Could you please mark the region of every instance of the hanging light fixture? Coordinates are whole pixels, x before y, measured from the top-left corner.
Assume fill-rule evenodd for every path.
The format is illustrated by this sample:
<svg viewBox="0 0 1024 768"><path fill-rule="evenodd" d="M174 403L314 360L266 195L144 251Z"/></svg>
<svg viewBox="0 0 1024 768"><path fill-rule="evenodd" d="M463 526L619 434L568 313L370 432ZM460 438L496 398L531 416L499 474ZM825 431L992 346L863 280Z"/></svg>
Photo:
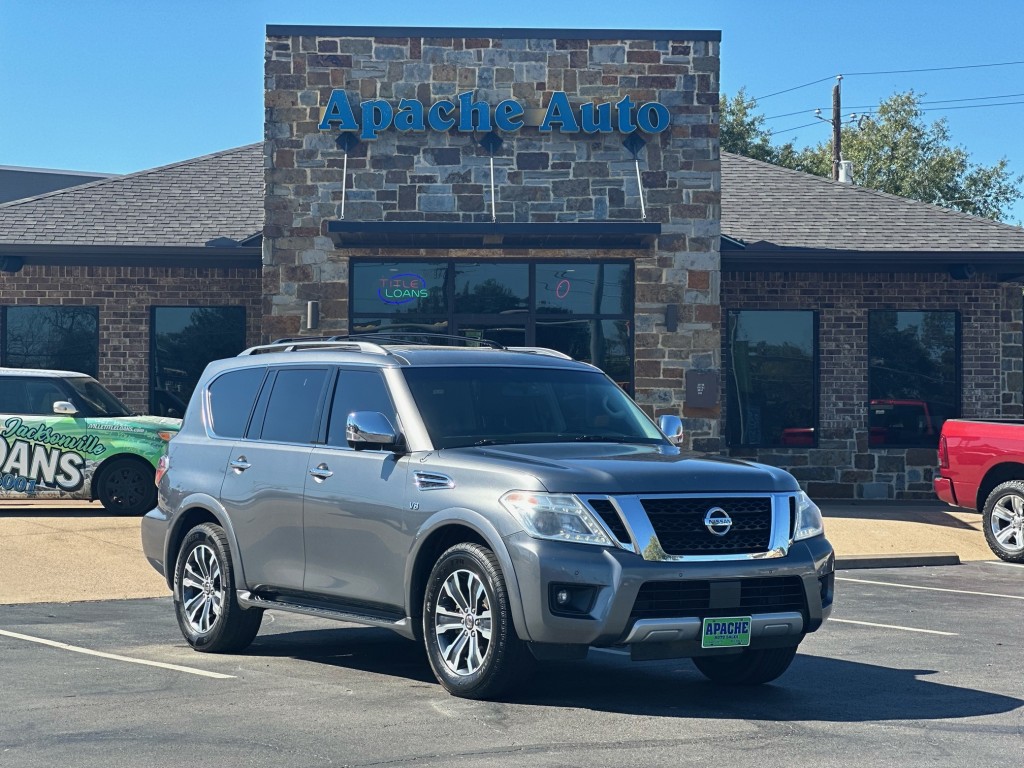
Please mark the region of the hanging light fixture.
<svg viewBox="0 0 1024 768"><path fill-rule="evenodd" d="M623 141L623 145L632 155L634 159L641 210L641 219L646 221L646 212L638 154L646 145L645 141L635 130L627 135Z"/></svg>
<svg viewBox="0 0 1024 768"><path fill-rule="evenodd" d="M335 142L338 147L343 151L343 183L340 216L341 220L345 218L345 206L347 186L347 162L349 153L361 143L358 137L353 131L345 131L340 133Z"/></svg>
<svg viewBox="0 0 1024 768"><path fill-rule="evenodd" d="M490 157L490 186L491 212L492 222L496 222L496 206L494 176L494 156L502 148L504 141L494 129L478 139L478 143Z"/></svg>

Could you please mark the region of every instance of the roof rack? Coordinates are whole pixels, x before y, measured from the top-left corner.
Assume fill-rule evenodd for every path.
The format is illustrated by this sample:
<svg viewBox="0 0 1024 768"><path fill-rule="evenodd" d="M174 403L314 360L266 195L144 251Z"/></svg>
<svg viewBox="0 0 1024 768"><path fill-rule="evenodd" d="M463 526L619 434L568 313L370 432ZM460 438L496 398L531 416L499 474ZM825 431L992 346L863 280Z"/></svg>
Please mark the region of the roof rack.
<svg viewBox="0 0 1024 768"><path fill-rule="evenodd" d="M540 347L506 347L508 351L522 352L524 353L555 357L561 359L572 360L572 357L562 352L553 349Z"/></svg>
<svg viewBox="0 0 1024 768"><path fill-rule="evenodd" d="M502 345L491 340L428 332L408 331L407 332L343 334L328 336L308 336L279 338L268 344L255 346L241 352L238 356L328 348L343 349L387 355L392 354L382 345L386 344L435 346L442 342L459 342L467 346L507 349Z"/></svg>

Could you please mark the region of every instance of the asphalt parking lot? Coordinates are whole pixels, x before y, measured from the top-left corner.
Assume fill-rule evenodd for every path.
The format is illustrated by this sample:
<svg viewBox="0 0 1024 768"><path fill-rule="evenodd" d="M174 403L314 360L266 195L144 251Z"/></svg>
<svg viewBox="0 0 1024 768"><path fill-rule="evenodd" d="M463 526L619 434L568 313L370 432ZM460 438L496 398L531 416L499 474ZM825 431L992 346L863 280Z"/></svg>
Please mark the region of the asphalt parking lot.
<svg viewBox="0 0 1024 768"><path fill-rule="evenodd" d="M592 652L587 661L544 666L528 688L507 703L480 703L451 698L434 682L421 648L390 633L272 612L267 614L260 636L244 655L214 656L191 652L179 635L169 598L0 606L0 766L198 766L435 765L642 766L707 765L819 766L1014 765L1024 761L1024 681L1021 652L1024 568L985 560L958 566L841 571L833 620L805 641L791 669L773 685L748 690L717 687L704 681L688 661L634 663L613 652Z"/></svg>

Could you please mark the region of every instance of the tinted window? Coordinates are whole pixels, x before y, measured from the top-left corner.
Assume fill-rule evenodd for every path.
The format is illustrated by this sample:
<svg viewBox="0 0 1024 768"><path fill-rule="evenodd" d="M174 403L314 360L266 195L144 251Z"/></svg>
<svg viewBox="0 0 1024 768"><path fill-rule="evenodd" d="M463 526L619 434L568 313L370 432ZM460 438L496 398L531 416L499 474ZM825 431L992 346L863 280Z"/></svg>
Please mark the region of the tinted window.
<svg viewBox="0 0 1024 768"><path fill-rule="evenodd" d="M536 300L538 313L576 314L581 315L610 314L627 314L633 297L629 265L618 263L605 263L590 264L576 263L560 264L538 263L536 267Z"/></svg>
<svg viewBox="0 0 1024 768"><path fill-rule="evenodd" d="M327 444L335 446L346 446L346 422L348 414L357 411L374 411L384 414L396 429L397 419L382 376L379 371L366 371L340 370L333 398Z"/></svg>
<svg viewBox="0 0 1024 768"><path fill-rule="evenodd" d="M235 356L245 347L245 312L243 307L154 307L152 311L151 388L151 412L156 415L180 417L184 412L194 389L206 365L213 360Z"/></svg>
<svg viewBox="0 0 1024 768"><path fill-rule="evenodd" d="M0 382L0 413L31 415L53 415L53 402L68 399L58 380L46 378L29 378L1 377Z"/></svg>
<svg viewBox="0 0 1024 768"><path fill-rule="evenodd" d="M869 442L870 446L937 446L942 422L959 415L960 396L958 362L959 338L956 313L952 311L874 311L869 313L868 334Z"/></svg>
<svg viewBox="0 0 1024 768"><path fill-rule="evenodd" d="M455 266L454 305L456 313L467 314L499 314L518 310L525 313L528 309L529 295L529 266L525 264L507 264L491 262L474 264L457 262Z"/></svg>
<svg viewBox="0 0 1024 768"><path fill-rule="evenodd" d="M98 376L98 308L77 306L20 306L5 308L3 357L5 365L21 368L55 369L81 372L93 376Z"/></svg>
<svg viewBox="0 0 1024 768"><path fill-rule="evenodd" d="M315 419L325 381L329 371L325 369L283 369L278 371L269 400L261 434L263 440L279 442L305 443L314 440L316 426Z"/></svg>
<svg viewBox="0 0 1024 768"><path fill-rule="evenodd" d="M587 442L661 443L665 440L651 422L624 392L603 374L584 370L515 367L468 367L407 368L403 372L435 448L449 448L474 445L521 443Z"/></svg>
<svg viewBox="0 0 1024 768"><path fill-rule="evenodd" d="M814 313L807 311L731 311L728 316L727 433L730 445L773 446L806 446L815 444L816 412Z"/></svg>
<svg viewBox="0 0 1024 768"><path fill-rule="evenodd" d="M209 388L213 432L218 436L232 438L241 437L243 433L265 373L265 368L249 368L229 372L217 378Z"/></svg>

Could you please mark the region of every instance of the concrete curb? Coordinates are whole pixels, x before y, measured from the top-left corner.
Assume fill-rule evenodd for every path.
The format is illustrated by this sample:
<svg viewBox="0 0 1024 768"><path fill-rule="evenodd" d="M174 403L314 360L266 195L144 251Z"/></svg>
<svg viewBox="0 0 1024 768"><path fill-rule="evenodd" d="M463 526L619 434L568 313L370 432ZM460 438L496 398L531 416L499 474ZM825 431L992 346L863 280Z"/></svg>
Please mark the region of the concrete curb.
<svg viewBox="0 0 1024 768"><path fill-rule="evenodd" d="M836 570L845 570L902 567L938 566L943 565L960 565L961 561L957 553L917 553L915 554L876 555L849 555L836 557Z"/></svg>

